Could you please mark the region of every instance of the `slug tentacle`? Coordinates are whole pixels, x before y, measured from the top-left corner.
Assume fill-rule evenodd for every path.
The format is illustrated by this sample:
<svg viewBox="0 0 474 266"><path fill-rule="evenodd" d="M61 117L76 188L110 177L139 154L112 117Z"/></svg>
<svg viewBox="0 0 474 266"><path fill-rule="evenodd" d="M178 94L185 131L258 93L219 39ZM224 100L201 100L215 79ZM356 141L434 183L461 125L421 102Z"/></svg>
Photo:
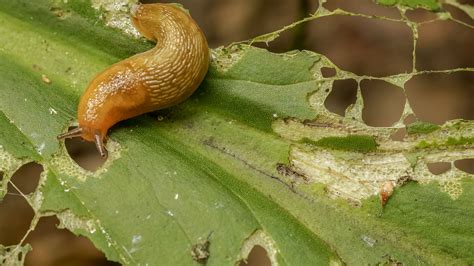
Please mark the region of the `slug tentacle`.
<svg viewBox="0 0 474 266"><path fill-rule="evenodd" d="M78 127L76 128L71 130L65 133L58 135L57 138L59 140L70 138L79 137L82 135L82 128Z"/></svg>
<svg viewBox="0 0 474 266"><path fill-rule="evenodd" d="M95 137L95 143L96 147L100 154L102 158L107 158L108 154L106 149L105 148L105 144L104 146L103 140L100 134L101 133L96 132Z"/></svg>
<svg viewBox="0 0 474 266"><path fill-rule="evenodd" d="M106 156L106 151L103 143L109 128L120 121L146 113L175 105L185 100L195 91L206 75L209 65L209 48L204 35L187 11L174 4L157 4L137 4L132 10L131 19L136 28L147 38L158 42L153 49L131 57L113 65L108 69L99 74L94 78L81 98L78 110L78 117L79 127L58 137L60 139L79 136L88 141L95 142L102 156Z"/></svg>

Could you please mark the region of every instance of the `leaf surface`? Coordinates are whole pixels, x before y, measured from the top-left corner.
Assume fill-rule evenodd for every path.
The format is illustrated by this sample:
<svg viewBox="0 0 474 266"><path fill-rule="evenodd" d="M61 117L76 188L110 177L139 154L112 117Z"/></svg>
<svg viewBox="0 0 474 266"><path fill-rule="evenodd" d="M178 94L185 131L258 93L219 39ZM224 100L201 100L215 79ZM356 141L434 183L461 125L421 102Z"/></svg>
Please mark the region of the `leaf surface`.
<svg viewBox="0 0 474 266"><path fill-rule="evenodd" d="M394 259L408 264L449 262L472 263L474 259L469 251L474 249L474 227L470 218L474 213L471 179L459 179L451 185L442 186L452 194L441 192L439 186L410 183L396 191L383 211L374 192L382 182L399 178L393 174L411 170L416 182L438 181L425 173L424 164L441 156L455 160L472 156L472 143L455 143L446 154L428 141L467 136L473 126L471 122L457 122L457 132L451 124L412 136L408 148L401 148L386 139L397 127L374 129L360 123L362 103L358 102L352 110L357 121L343 120L331 116L322 104L333 80L320 78L320 67L335 67L325 56L306 51L275 54L242 43L213 50L214 58L207 77L196 93L182 105L120 123L111 130L108 146L110 157L106 164L95 172L87 172L69 158L63 145L56 140L56 135L65 130L75 118L78 99L91 77L112 63L149 48L152 44L137 40L109 28L98 20L88 1L79 1L59 7L47 1L1 1L0 17L0 154L4 159L1 170L7 174L5 181L24 162L32 160L40 163L46 168L39 190L29 198L37 217L56 214L64 227L87 237L112 260L127 264L197 265L190 253L194 246L208 239L210 243L208 265L232 265L246 256L249 248L258 243L265 248L273 262L283 265L322 265L332 263L381 263ZM361 169L359 173L380 173L370 186L356 174L346 174L352 169ZM328 173L314 162L321 158L337 172ZM359 137L347 137L349 128L365 138L362 144ZM344 141L343 148L334 147L331 140ZM353 183L342 183L340 175L347 175ZM341 71L336 78L343 78L354 74ZM381 160L392 168L379 170ZM359 149L369 139L370 149ZM421 149L417 146L423 139L428 145ZM385 77L393 83L401 77ZM58 8L68 14L58 17ZM313 144L323 140L324 148ZM363 205L355 209L348 202ZM52 83L43 82L43 75ZM451 173L460 178L459 171Z"/></svg>

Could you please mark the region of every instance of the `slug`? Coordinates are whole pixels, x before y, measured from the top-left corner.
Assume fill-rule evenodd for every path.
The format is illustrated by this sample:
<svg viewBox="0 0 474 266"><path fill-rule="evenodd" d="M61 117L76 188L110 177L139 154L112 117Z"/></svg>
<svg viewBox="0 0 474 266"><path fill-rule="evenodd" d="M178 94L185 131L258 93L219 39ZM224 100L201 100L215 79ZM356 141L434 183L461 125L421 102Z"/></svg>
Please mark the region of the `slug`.
<svg viewBox="0 0 474 266"><path fill-rule="evenodd" d="M189 97L198 87L203 80L208 70L210 58L208 44L202 31L186 10L175 4L156 4L139 4L133 7L131 13L132 22L138 31L146 38L156 42L156 46L151 50L133 56L115 64L96 76L90 83L80 100L78 108L78 127L58 136L59 140L67 138L80 137L87 141L95 142L97 148L102 157L108 157L104 144L108 130L116 123L145 113L174 106Z"/></svg>

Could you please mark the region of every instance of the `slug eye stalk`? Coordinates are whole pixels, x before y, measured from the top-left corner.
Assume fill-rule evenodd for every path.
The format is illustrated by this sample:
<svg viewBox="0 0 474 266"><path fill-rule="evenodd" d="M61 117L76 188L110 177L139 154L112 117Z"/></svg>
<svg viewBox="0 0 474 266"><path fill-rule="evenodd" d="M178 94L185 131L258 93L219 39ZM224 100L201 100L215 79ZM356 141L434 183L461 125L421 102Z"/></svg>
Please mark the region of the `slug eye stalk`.
<svg viewBox="0 0 474 266"><path fill-rule="evenodd" d="M68 132L58 135L57 138L59 140L67 139L69 138L80 137L82 134L82 128L78 127L76 128L68 131Z"/></svg>
<svg viewBox="0 0 474 266"><path fill-rule="evenodd" d="M107 158L108 156L107 150L106 150L103 142L102 137L98 131L96 131L94 135L94 140L96 147L100 154L103 159Z"/></svg>
<svg viewBox="0 0 474 266"><path fill-rule="evenodd" d="M102 158L106 158L108 157L108 153L103 142L102 137L99 131L94 132L94 140L96 147L100 154ZM58 135L57 138L59 140L68 139L70 138L81 137L83 133L83 129L81 127L77 127L77 128L71 130L65 133Z"/></svg>

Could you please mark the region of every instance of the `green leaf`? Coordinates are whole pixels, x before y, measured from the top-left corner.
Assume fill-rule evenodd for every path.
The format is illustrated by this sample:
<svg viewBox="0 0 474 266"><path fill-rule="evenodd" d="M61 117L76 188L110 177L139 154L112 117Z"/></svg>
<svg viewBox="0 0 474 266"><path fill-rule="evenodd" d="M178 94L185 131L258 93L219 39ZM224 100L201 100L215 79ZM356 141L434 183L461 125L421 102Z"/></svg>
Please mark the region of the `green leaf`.
<svg viewBox="0 0 474 266"><path fill-rule="evenodd" d="M112 17L116 12L103 6L93 9L90 1L52 1L0 0L0 170L5 174L0 192L2 198L12 174L25 162L36 161L45 167L39 189L27 198L37 218L53 214L59 218L62 227L89 238L109 259L125 264L198 265L191 252L197 248L209 248L208 265L232 265L245 258L254 245L264 246L275 265L376 264L395 260L407 264L468 264L474 261L469 251L474 249L472 216L474 212L472 175L453 169L444 176L434 177L425 167L436 158L451 161L474 156L473 142L465 142L474 126L473 121L460 121L442 126L437 130L409 136L404 146L388 139L398 128L371 128L362 123L362 99L348 110L348 118L337 117L323 107L334 79L355 78L354 74L339 70L333 79L322 79L321 67L336 67L325 56L306 51L276 54L242 43L214 49L211 67L203 84L189 100L179 106L119 123L110 131L109 160L95 172L85 171L69 157L63 144L55 138L75 120L78 99L93 76L113 63L152 47L150 43L125 35L110 21L100 22L96 16L106 13ZM385 182L394 182L397 189L383 211L375 195ZM446 151L428 145L419 150L418 143L438 141L450 143L461 139ZM418 73L407 73L394 77L379 78L397 85ZM16 253L1 248L0 257L28 251L28 246L17 246ZM306 20L330 15L323 10ZM118 16L126 15L129 10L120 8ZM406 158L405 154L416 154L416 160ZM303 141L320 144L318 148Z"/></svg>
<svg viewBox="0 0 474 266"><path fill-rule="evenodd" d="M404 6L412 8L416 8L421 7L430 10L434 11L440 9L440 4L438 0L376 0L376 2L382 5L392 6L397 5Z"/></svg>
<svg viewBox="0 0 474 266"><path fill-rule="evenodd" d="M267 194L256 190L245 180L259 178L260 182L273 183L273 179L243 164L244 176L236 178L224 164L219 164L185 144L184 139L168 132L185 129L198 130L191 123L208 125L212 118L216 124L229 122L229 117L220 117L218 113L233 115L244 121L244 117L235 112L232 105L222 106L218 98L246 101L258 102L249 104L248 117L259 114L255 123L270 132L273 112L278 110L285 115L311 114L309 107L292 109L295 105L304 106L304 95L315 87L303 84L295 88L283 86L278 90L300 101L281 106L270 99L262 101L261 92L274 88L260 83L265 81L226 81L216 76L207 78L208 86L200 90L200 95L172 112L177 117L160 124L146 116L122 124L121 128L112 132L110 140L118 142L116 152L110 146L111 158L104 168L95 173L85 171L68 158L64 149L55 138L75 116L75 111L80 93L94 74L113 62L137 52L137 47L144 51L149 45L124 37L72 12L67 19L57 18L50 10L47 1L2 2L0 37L1 43L0 78L1 82L0 99L2 139L6 153L38 161L48 168L41 189L43 198L38 214L57 212L63 226L88 237L112 260L128 263L179 265L194 263L190 252L193 246L209 236L210 245L208 265L229 265L241 260L243 246L255 243L265 246L281 264L299 264L311 261L315 264L324 264L337 257L329 247L283 208L268 198ZM274 134L251 130L249 138L275 139ZM273 156L282 156L281 152L287 150L284 142L273 140L280 148ZM218 132L208 131L202 132L200 146L205 147L202 142ZM247 83L256 89L251 93L245 93L238 84ZM269 56L252 49L247 58L254 61L253 56ZM209 115L187 121L195 112ZM251 129L245 123L231 134ZM226 86L230 89L224 94L214 87ZM47 75L52 84L42 82L41 75ZM239 77L239 69L234 69L231 73ZM284 186L287 196L292 193Z"/></svg>
<svg viewBox="0 0 474 266"><path fill-rule="evenodd" d="M423 122L419 121L416 122L411 124L407 126L407 133L410 134L426 134L431 133L441 128L440 126L430 123Z"/></svg>

